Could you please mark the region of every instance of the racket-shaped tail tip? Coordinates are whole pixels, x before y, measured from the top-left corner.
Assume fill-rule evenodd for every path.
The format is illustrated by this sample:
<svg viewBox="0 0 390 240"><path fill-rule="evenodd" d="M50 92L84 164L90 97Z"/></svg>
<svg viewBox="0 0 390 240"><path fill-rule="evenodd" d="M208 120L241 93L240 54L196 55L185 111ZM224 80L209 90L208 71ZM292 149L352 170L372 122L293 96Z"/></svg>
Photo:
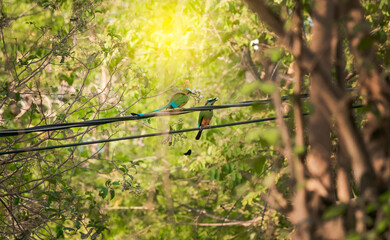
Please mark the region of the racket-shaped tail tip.
<svg viewBox="0 0 390 240"><path fill-rule="evenodd" d="M202 129L201 131L200 129L195 139L198 140L200 139L202 133Z"/></svg>

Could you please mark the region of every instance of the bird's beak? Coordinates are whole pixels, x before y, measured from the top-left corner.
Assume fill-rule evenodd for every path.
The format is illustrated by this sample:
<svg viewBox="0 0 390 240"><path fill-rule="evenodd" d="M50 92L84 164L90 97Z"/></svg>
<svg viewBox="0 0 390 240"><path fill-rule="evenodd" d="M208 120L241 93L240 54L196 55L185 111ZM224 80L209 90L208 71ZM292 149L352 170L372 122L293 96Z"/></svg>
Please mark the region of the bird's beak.
<svg viewBox="0 0 390 240"><path fill-rule="evenodd" d="M191 94L195 95L195 94L190 88L186 88L186 90L187 90L189 94Z"/></svg>
<svg viewBox="0 0 390 240"><path fill-rule="evenodd" d="M210 99L207 101L213 105L217 100L218 102L219 98L217 97L215 98Z"/></svg>

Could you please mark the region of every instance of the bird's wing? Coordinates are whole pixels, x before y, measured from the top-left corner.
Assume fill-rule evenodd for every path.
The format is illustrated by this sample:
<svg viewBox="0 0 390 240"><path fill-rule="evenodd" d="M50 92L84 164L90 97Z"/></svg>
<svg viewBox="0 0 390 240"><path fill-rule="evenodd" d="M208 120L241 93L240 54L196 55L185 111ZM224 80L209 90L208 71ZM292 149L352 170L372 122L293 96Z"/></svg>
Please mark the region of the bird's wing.
<svg viewBox="0 0 390 240"><path fill-rule="evenodd" d="M202 110L199 114L198 121L198 127L200 127L203 119L204 117L204 113Z"/></svg>
<svg viewBox="0 0 390 240"><path fill-rule="evenodd" d="M171 104L172 108L180 107L187 103L188 101L188 96L184 93L177 93L173 95L170 101L170 106Z"/></svg>

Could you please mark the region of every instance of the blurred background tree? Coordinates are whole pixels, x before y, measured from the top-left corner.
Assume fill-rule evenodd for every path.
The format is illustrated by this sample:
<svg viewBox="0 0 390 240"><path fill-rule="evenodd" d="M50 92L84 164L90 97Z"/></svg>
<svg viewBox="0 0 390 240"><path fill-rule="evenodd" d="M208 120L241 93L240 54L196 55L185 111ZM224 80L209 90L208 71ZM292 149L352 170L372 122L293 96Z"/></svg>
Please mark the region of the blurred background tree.
<svg viewBox="0 0 390 240"><path fill-rule="evenodd" d="M272 104L259 104L252 107L215 110L212 125L276 116L277 121L204 131L201 140L195 141L196 132L126 141L0 156L0 239L112 239L284 239L294 237L298 239L389 238L389 188L389 88L386 75L390 57L388 37L389 7L387 1L314 1L282 0L278 1L156 0L135 1L51 0L29 1L0 1L0 24L1 49L0 58L0 122L2 129L15 129L55 123L72 122L149 112L163 106L188 80L197 94L186 106L204 105L208 98L219 97L218 105L271 97ZM198 112L190 114L23 135L1 138L0 151L20 148L49 146L197 127ZM351 101L355 104L363 103L365 108L351 111ZM310 100L302 99L299 94L311 92ZM280 96L291 96L290 100L281 103ZM313 116L304 118L302 113L313 111ZM191 148L192 155L184 155Z"/></svg>

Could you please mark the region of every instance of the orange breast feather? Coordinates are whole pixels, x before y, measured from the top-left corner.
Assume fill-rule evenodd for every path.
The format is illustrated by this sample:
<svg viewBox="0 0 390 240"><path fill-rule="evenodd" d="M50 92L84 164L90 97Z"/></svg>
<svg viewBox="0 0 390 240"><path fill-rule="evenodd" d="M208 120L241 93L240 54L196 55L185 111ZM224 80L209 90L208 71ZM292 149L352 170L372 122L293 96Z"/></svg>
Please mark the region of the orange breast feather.
<svg viewBox="0 0 390 240"><path fill-rule="evenodd" d="M208 126L210 123L211 119L205 119L203 118L201 122L201 126Z"/></svg>

